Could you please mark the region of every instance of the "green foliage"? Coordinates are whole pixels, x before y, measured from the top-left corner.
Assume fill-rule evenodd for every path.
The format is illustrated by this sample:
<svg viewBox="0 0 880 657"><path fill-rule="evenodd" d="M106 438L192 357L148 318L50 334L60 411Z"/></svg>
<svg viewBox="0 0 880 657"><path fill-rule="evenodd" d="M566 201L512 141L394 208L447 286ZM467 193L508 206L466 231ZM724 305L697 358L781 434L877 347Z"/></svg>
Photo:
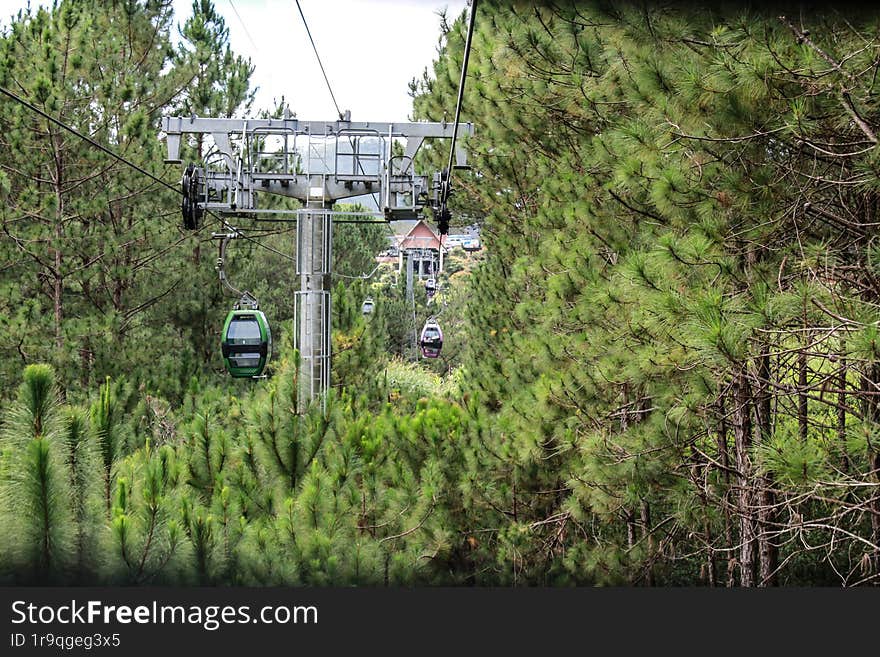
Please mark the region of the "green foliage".
<svg viewBox="0 0 880 657"><path fill-rule="evenodd" d="M776 432L768 441L760 445L757 455L759 464L767 473L772 475L779 483L794 490L813 487L833 477L833 471L829 466L831 461L825 453L820 442L815 440L803 441L797 435L796 428L789 424Z"/></svg>
<svg viewBox="0 0 880 657"><path fill-rule="evenodd" d="M92 148L16 103L6 103L2 112L7 140L0 168L12 173L1 212L5 239L0 241L0 259L10 264L0 281L0 326L7 337L0 345L4 360L14 365L3 373L12 378L18 360L53 362L64 390L90 386L120 371L136 372L137 381L169 397L179 396L192 375L204 370L208 360L204 319L220 301L211 273L200 266L198 237L181 237L169 209L179 204L172 191L156 186L139 172ZM155 2L114 3L105 12L75 1L21 12L0 41L0 79L43 110L157 176L165 176L162 147L155 137L160 114L234 112L249 102L250 65L229 51L228 31L210 1L200 0L182 31L183 40L178 51L172 44L172 17L167 7ZM15 79L27 80L27 85L10 84ZM191 304L177 296L182 293L195 302Z"/></svg>
<svg viewBox="0 0 880 657"><path fill-rule="evenodd" d="M110 510L110 495L113 464L117 457L119 440L118 431L118 412L114 390L111 385L110 376L106 380L100 391L100 398L91 406L91 417L92 427L98 440L103 468L103 475L105 482L105 494L107 509Z"/></svg>
<svg viewBox="0 0 880 657"><path fill-rule="evenodd" d="M64 443L70 477L70 503L74 525L74 546L75 562L73 566L74 579L85 582L103 570L102 557L108 549L107 540L109 536L104 524L105 515L103 501L101 458L85 410L75 407L68 407L64 412L61 437Z"/></svg>
<svg viewBox="0 0 880 657"><path fill-rule="evenodd" d="M180 495L180 466L174 450L167 445L153 451L148 447L119 463L111 519L113 541L110 553L115 559L113 577L123 582L138 583L173 581L185 576L184 531L179 513L182 502Z"/></svg>
<svg viewBox="0 0 880 657"><path fill-rule="evenodd" d="M67 468L66 445L61 434L58 419L58 396L53 369L41 363L27 367L9 418L5 424L2 439L2 479L0 483L0 516L5 530L2 545L4 576L42 584L67 578L71 557L72 529L69 517L71 482Z"/></svg>
<svg viewBox="0 0 880 657"><path fill-rule="evenodd" d="M475 121L475 136L469 142L475 169L465 204L483 213L487 257L471 275L467 312L464 392L479 405L468 433L477 439L462 477L474 526L498 528L487 551L470 551L472 567L493 568L500 581L634 583L752 581L781 543L792 573L818 581L869 556L880 535L857 509L878 505L873 494L852 497L854 482L875 482L867 463L875 455L864 418L878 419L871 395L861 396L876 380L874 296L864 270L875 255L859 235L877 205L872 187L876 171L865 166L874 138L852 120L852 108L874 117L870 80L854 62L833 70L854 92L851 108L818 80L818 52L844 62L862 51L856 34L870 34L874 20L861 16L848 24L829 13L813 12L808 22L814 45L800 45L798 30L773 13L757 11L744 17L717 4L698 12L682 7L613 7L597 3L521 11L504 3L492 3L477 24L463 119ZM462 19L451 28L432 76L414 84L415 116L437 120L455 97L465 29ZM862 555L824 557L787 541L809 528L811 519ZM735 537L750 526L760 531L761 555ZM738 554L730 571L717 557L721 545ZM798 527L775 522L785 515L807 519ZM754 497L730 495L735 480ZM831 147L850 140L866 149ZM424 156L434 166L443 157Z"/></svg>
<svg viewBox="0 0 880 657"><path fill-rule="evenodd" d="M0 243L0 371L22 385L5 392L0 445L0 574L4 582L234 585L491 585L862 584L876 581L880 566L879 424L876 247L869 238L878 217L875 84L876 17L813 11L796 26L772 12L587 3L530 7L491 1L480 8L463 108L476 133L467 143L475 169L456 173L455 212L481 217L483 253L450 255L436 298L410 297L391 267L374 269L374 257L386 244L385 227L341 224L334 237L333 388L325 400L302 408L297 390L298 355L291 346L292 295L267 274L289 264L283 256L243 243L229 256L228 271L259 297L281 345L266 381L223 380L216 346L225 303L197 235L183 238L162 216L179 201L94 151L54 133L19 106L4 104L0 187L4 238ZM197 0L179 49L171 45L169 17L154 3L115 4L101 15L74 1L20 14L0 41L0 84L18 80L24 96L154 172L162 171L154 121L163 112L243 116L251 106L250 64L230 51L226 26L210 2ZM416 119L442 120L456 100L465 33L464 17L446 23L433 71L411 85ZM446 336L442 360L429 364L414 358L414 334L427 314L439 314ZM444 149L426 143L418 156L425 169L445 167ZM272 245L292 254L294 235L281 229ZM185 143L185 157L199 158L205 144ZM360 313L367 295L376 301L371 316Z"/></svg>

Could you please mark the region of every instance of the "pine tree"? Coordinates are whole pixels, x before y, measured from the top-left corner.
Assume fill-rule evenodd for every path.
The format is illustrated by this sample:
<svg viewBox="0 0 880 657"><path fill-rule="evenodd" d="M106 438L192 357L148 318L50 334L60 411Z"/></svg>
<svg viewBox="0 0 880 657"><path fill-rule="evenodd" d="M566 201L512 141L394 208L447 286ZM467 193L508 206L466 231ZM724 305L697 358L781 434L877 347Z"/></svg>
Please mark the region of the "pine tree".
<svg viewBox="0 0 880 657"><path fill-rule="evenodd" d="M68 578L75 559L76 527L71 516L71 493L73 489L68 462L68 454L59 422L58 392L52 367L36 363L25 369L16 400L4 425L2 452L1 515L4 529L2 545L4 557L1 562L7 575L22 581L41 584L62 583Z"/></svg>
<svg viewBox="0 0 880 657"><path fill-rule="evenodd" d="M70 476L71 493L70 502L75 528L75 557L74 573L77 581L84 583L94 582L104 576L104 565L101 561L101 556L108 548L107 525L105 519L99 449L86 412L82 408L73 407L65 409L60 436L64 444Z"/></svg>

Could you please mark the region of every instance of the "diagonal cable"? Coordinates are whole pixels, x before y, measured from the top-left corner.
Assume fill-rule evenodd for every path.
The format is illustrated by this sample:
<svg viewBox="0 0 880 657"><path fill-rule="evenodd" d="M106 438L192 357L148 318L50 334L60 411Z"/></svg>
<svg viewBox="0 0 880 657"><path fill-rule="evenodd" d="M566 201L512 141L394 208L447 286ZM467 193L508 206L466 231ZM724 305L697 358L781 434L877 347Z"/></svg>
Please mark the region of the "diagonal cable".
<svg viewBox="0 0 880 657"><path fill-rule="evenodd" d="M103 152L153 180L179 194L183 194L181 190L151 173L122 156L114 152L88 136L50 115L23 98L3 87L0 87L0 92L15 101L84 141Z"/></svg>
<svg viewBox="0 0 880 657"><path fill-rule="evenodd" d="M259 49L256 44L254 40L251 36L247 28L245 23L241 17L234 4L232 0L228 0L231 7L243 29L247 37L254 48L255 52L259 52Z"/></svg>
<svg viewBox="0 0 880 657"><path fill-rule="evenodd" d="M299 0L295 0L298 9L307 33L317 60L330 94L340 120L344 118L337 102L322 62L317 50L316 46L300 4Z"/></svg>

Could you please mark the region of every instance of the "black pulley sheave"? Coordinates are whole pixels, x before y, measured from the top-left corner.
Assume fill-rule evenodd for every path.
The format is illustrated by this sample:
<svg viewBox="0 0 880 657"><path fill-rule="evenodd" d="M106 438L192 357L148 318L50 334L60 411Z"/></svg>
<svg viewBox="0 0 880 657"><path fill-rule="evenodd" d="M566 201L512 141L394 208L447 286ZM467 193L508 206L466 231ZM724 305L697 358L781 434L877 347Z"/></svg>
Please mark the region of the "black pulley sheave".
<svg viewBox="0 0 880 657"><path fill-rule="evenodd" d="M448 234L451 217L451 213L447 206L448 199L452 192L450 182L450 172L449 168L442 170L440 178L439 201L436 213L436 219L440 235L444 235Z"/></svg>
<svg viewBox="0 0 880 657"><path fill-rule="evenodd" d="M451 213L445 205L440 208L437 221L439 233L442 235L447 235L449 231L449 227L451 218Z"/></svg>
<svg viewBox="0 0 880 657"><path fill-rule="evenodd" d="M199 171L193 164L189 164L184 172L182 180L182 200L181 207L183 222L183 227L188 230L195 230L199 228L200 221L203 215L203 210L198 203L199 181Z"/></svg>

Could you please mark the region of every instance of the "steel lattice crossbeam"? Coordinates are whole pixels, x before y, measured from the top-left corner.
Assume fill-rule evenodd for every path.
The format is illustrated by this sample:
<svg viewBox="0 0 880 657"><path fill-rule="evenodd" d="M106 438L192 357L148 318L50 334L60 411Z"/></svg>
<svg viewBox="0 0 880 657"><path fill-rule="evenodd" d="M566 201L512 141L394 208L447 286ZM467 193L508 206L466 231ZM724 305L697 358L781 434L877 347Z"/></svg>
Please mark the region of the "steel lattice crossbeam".
<svg viewBox="0 0 880 657"><path fill-rule="evenodd" d="M261 192L296 198L304 202L318 200L327 202L381 192L381 209L389 220L419 216L430 192L428 177L414 173L413 159L426 138L452 138L455 125L446 123L416 122L399 123L336 121L301 121L295 118L267 119L243 119L163 117L162 128L166 136L169 163L179 163L181 138L185 134L206 134L212 137L216 155L204 168L201 207L223 214L247 214L258 210L257 196ZM456 166L466 167L466 152L456 147ZM402 139L404 146L402 155L392 155L391 143ZM459 124L458 136L473 134L473 124Z"/></svg>

